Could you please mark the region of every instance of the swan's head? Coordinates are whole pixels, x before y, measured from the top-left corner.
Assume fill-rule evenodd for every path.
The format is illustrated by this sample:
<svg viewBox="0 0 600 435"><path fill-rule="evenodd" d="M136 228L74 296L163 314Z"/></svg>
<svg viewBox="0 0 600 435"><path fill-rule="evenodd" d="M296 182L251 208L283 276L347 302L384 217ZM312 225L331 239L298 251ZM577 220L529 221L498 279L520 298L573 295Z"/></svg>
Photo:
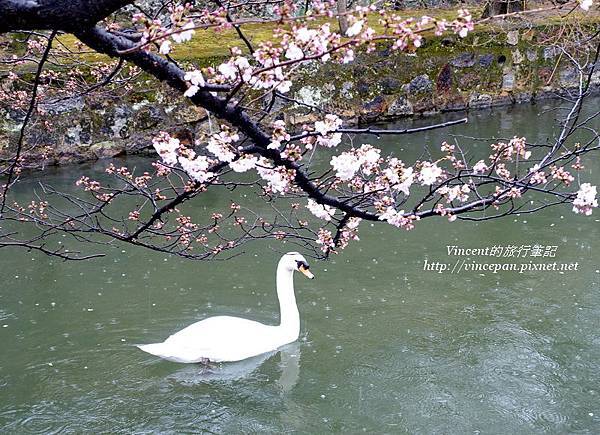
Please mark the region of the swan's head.
<svg viewBox="0 0 600 435"><path fill-rule="evenodd" d="M314 279L314 275L310 272L308 263L304 257L300 254L296 252L290 252L285 254L280 261L288 270L293 271L295 270L300 272L310 279Z"/></svg>

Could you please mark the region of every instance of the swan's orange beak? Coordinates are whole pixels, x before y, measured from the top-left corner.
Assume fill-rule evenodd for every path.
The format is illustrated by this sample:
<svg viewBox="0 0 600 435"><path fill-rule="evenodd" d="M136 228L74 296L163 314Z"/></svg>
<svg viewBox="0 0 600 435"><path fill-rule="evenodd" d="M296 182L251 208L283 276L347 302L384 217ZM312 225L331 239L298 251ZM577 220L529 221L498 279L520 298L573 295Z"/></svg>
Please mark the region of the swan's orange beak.
<svg viewBox="0 0 600 435"><path fill-rule="evenodd" d="M310 279L314 279L315 278L313 274L310 272L309 268L301 264L298 269L303 274Z"/></svg>

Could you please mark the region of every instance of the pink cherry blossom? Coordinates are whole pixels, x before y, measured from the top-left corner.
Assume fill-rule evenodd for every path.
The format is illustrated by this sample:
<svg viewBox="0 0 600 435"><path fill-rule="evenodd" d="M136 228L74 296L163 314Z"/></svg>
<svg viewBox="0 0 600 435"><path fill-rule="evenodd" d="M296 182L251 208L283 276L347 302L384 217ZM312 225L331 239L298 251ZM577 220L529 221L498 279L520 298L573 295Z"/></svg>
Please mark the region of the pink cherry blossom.
<svg viewBox="0 0 600 435"><path fill-rule="evenodd" d="M184 75L184 79L191 84L185 92L184 91L184 96L191 98L199 91L199 88L205 86L205 82L204 78L202 74L199 70L193 70L188 72Z"/></svg>
<svg viewBox="0 0 600 435"><path fill-rule="evenodd" d="M489 168L484 161L485 160L479 160L472 168L474 173L477 174L482 174L489 170Z"/></svg>
<svg viewBox="0 0 600 435"><path fill-rule="evenodd" d="M379 216L379 220L387 221L391 225L408 230L414 229L414 221L419 220L419 216L412 215L404 216L404 209L398 212L392 207L388 207L384 213Z"/></svg>
<svg viewBox="0 0 600 435"><path fill-rule="evenodd" d="M547 182L546 174L542 170L541 172L539 164L535 164L534 166L529 169L530 174L532 174L530 180L532 184L542 184Z"/></svg>
<svg viewBox="0 0 600 435"><path fill-rule="evenodd" d="M526 150L526 138L524 137L520 138L516 136L510 140L509 145L510 149L517 155L521 157L526 160L529 159L532 153Z"/></svg>
<svg viewBox="0 0 600 435"><path fill-rule="evenodd" d="M292 43L288 47L286 51L285 56L287 59L294 60L302 59L304 57L304 53L297 45Z"/></svg>
<svg viewBox="0 0 600 435"><path fill-rule="evenodd" d="M317 31L313 29L308 29L307 27L303 26L302 27L296 28L293 29L296 40L302 43L307 43L309 42L316 37L317 33Z"/></svg>
<svg viewBox="0 0 600 435"><path fill-rule="evenodd" d="M507 168L505 163L498 163L496 166L495 170L498 176L508 181L511 177L511 173L509 169Z"/></svg>
<svg viewBox="0 0 600 435"><path fill-rule="evenodd" d="M516 187L513 187L503 196L513 198L513 199L520 198L522 194L522 190Z"/></svg>
<svg viewBox="0 0 600 435"><path fill-rule="evenodd" d="M343 181L347 181L353 178L357 171L360 169L361 163L358 157L354 153L348 152L344 152L336 156L332 156L330 163L333 168L336 172L336 176Z"/></svg>
<svg viewBox="0 0 600 435"><path fill-rule="evenodd" d="M349 27L346 33L346 36L351 37L353 37L359 34L362 30L364 24L364 20L357 20Z"/></svg>
<svg viewBox="0 0 600 435"><path fill-rule="evenodd" d="M580 213L588 216L592 214L592 209L598 207L598 203L596 198L597 192L597 188L589 183L583 183L577 193L577 197L573 202L573 212L578 214Z"/></svg>
<svg viewBox="0 0 600 435"><path fill-rule="evenodd" d="M230 80L234 80L237 78L238 70L231 61L220 65L217 69L225 79Z"/></svg>
<svg viewBox="0 0 600 435"><path fill-rule="evenodd" d="M438 193L447 197L447 202L450 203L457 199L461 202L466 202L469 198L468 194L470 193L470 188L467 184L461 185L463 186L458 185L453 187L443 186L442 188L438 189Z"/></svg>
<svg viewBox="0 0 600 435"><path fill-rule="evenodd" d="M474 29L474 24L472 20L472 17L469 11L464 9L460 9L456 12L458 13L458 18L452 22L452 25L456 34L458 34L461 38L465 38L468 34L468 33Z"/></svg>
<svg viewBox="0 0 600 435"><path fill-rule="evenodd" d="M362 220L361 218L355 217L351 217L346 224L346 227L351 230L355 230L358 229L359 225Z"/></svg>
<svg viewBox="0 0 600 435"><path fill-rule="evenodd" d="M323 205L318 203L312 199L309 198L306 207L313 215L320 219L327 221L331 221L332 216L335 214L335 208L331 207L327 205Z"/></svg>
<svg viewBox="0 0 600 435"><path fill-rule="evenodd" d="M280 149L282 141L290 141L290 135L286 131L286 126L284 120L277 120L272 123L273 130L271 136L271 141L267 148L272 149Z"/></svg>
<svg viewBox="0 0 600 435"><path fill-rule="evenodd" d="M190 85L183 95L186 97L190 98L194 96L199 90L199 87L195 85Z"/></svg>
<svg viewBox="0 0 600 435"><path fill-rule="evenodd" d="M177 164L177 151L180 145L180 141L176 138L172 138L168 133L164 132L160 132L153 140L153 146L163 161L166 165L173 166Z"/></svg>
<svg viewBox="0 0 600 435"><path fill-rule="evenodd" d="M380 149L376 148L369 144L363 144L356 152L358 158L363 172L367 175L372 174L379 163L381 151Z"/></svg>
<svg viewBox="0 0 600 435"><path fill-rule="evenodd" d="M314 130L320 134L316 141L320 145L331 148L337 146L341 141L342 137L341 133L332 133L336 130L341 127L342 123L341 119L335 115L331 114L327 114L323 120L315 122L314 126Z"/></svg>
<svg viewBox="0 0 600 435"><path fill-rule="evenodd" d="M402 191L407 197L410 193L410 188L414 182L414 176L415 178L414 172L412 167L407 167L400 178L401 182L397 185L395 187L398 191Z"/></svg>
<svg viewBox="0 0 600 435"><path fill-rule="evenodd" d="M282 166L273 167L266 158L261 158L256 165L256 169L261 178L267 181L267 186L273 193L286 193L291 187L295 174L294 170L288 170Z"/></svg>
<svg viewBox="0 0 600 435"><path fill-rule="evenodd" d="M330 251L331 249L335 247L331 231L321 228L320 228L318 232L318 237L316 243L321 246L321 250L326 253Z"/></svg>
<svg viewBox="0 0 600 435"><path fill-rule="evenodd" d="M410 188L414 182L415 175L412 167L405 168L404 162L394 157L389 159L387 168L381 173L393 190L401 191L408 196Z"/></svg>
<svg viewBox="0 0 600 435"><path fill-rule="evenodd" d="M165 55L170 53L171 49L171 41L169 40L164 40L161 44L159 50L160 53Z"/></svg>
<svg viewBox="0 0 600 435"><path fill-rule="evenodd" d="M346 64L354 61L355 57L355 55L354 50L350 49L346 49L344 52L344 54L341 61L344 64Z"/></svg>
<svg viewBox="0 0 600 435"><path fill-rule="evenodd" d="M444 141L441 146L440 148L442 152L451 153L453 153L455 150L455 145L450 144Z"/></svg>
<svg viewBox="0 0 600 435"><path fill-rule="evenodd" d="M240 173L247 172L247 171L255 168L258 161L256 157L248 155L242 155L239 159L232 161L229 165L233 171Z"/></svg>
<svg viewBox="0 0 600 435"><path fill-rule="evenodd" d="M191 39L195 32L194 27L194 22L191 20L186 23L186 24L182 26L183 31L178 32L173 34L172 37L175 42L180 43L185 42L191 40Z"/></svg>
<svg viewBox="0 0 600 435"><path fill-rule="evenodd" d="M572 182L574 181L574 177L572 176L570 172L565 170L564 167L558 167L554 165L550 167L550 171L553 179L557 180L560 182L564 182L567 186Z"/></svg>
<svg viewBox="0 0 600 435"><path fill-rule="evenodd" d="M198 156L194 159L190 159L186 157L180 156L179 159L179 163L181 167L190 177L196 181L200 182L204 182L208 180L214 176L214 174L207 171L210 165L209 159L205 156Z"/></svg>
<svg viewBox="0 0 600 435"><path fill-rule="evenodd" d="M443 172L441 168L435 163L428 162L423 162L421 168L419 172L418 178L422 185L432 185L441 177Z"/></svg>
<svg viewBox="0 0 600 435"><path fill-rule="evenodd" d="M235 157L233 150L232 144L239 140L239 135L233 132L223 125L221 133L214 134L208 139L207 150L218 158L221 162L231 162Z"/></svg>

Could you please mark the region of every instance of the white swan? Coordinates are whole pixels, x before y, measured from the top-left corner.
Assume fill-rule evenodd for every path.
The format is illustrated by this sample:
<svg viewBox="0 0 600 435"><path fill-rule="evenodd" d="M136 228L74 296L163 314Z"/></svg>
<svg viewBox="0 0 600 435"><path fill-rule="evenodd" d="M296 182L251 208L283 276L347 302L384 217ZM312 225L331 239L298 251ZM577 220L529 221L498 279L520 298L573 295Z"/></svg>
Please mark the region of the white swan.
<svg viewBox="0 0 600 435"><path fill-rule="evenodd" d="M297 341L300 330L300 319L295 297L293 282L293 271L298 270L310 279L314 278L304 257L295 251L282 256L278 264L276 277L277 291L280 308L280 326L268 325L239 317L223 316L211 317L195 323L172 335L163 342L136 346L142 350L153 355L175 362L186 363L228 362L239 361L274 350L286 344Z"/></svg>

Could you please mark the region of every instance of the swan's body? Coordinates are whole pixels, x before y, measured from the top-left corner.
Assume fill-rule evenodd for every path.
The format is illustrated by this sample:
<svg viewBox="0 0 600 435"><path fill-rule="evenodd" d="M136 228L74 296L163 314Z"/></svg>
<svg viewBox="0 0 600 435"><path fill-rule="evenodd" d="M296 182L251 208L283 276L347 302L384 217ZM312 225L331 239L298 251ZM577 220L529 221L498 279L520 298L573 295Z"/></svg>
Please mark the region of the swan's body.
<svg viewBox="0 0 600 435"><path fill-rule="evenodd" d="M298 332L291 330L285 331L279 326L271 326L247 319L227 316L216 316L197 322L170 336L165 342L138 346L141 350L171 361L183 363L190 363L210 361L217 362L238 361L267 352L271 351L283 345L294 341L298 338L299 330L299 321L298 325Z"/></svg>
<svg viewBox="0 0 600 435"><path fill-rule="evenodd" d="M288 253L280 259L277 270L277 291L280 307L280 325L267 325L254 321L238 317L224 316L211 317L195 323L172 335L163 342L138 346L141 350L168 360L181 363L212 362L225 362L238 361L270 351L297 340L300 330L300 320L293 285L293 271L299 270L310 278L313 277L303 256L297 253Z"/></svg>

